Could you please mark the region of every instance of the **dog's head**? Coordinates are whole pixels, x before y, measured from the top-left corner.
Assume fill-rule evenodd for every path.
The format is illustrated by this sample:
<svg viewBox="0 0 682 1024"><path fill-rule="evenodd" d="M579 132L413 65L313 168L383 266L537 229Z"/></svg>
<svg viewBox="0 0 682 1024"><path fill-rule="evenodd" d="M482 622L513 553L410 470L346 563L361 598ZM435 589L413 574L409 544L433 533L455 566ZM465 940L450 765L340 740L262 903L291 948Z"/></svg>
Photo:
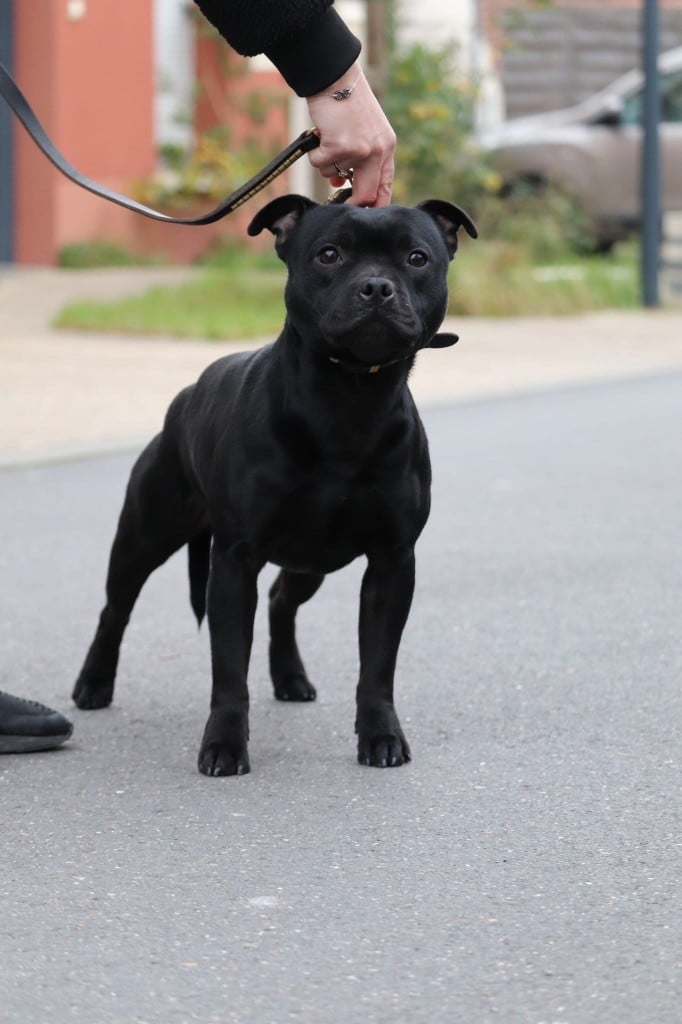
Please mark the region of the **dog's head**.
<svg viewBox="0 0 682 1024"><path fill-rule="evenodd" d="M332 204L319 205L302 196L290 195L273 200L254 217L247 231L253 236L268 228L275 237L275 249L288 268L286 299L289 320L300 336L312 344L323 346L327 355L367 366L406 357L420 348L452 343L454 336L435 338L447 309L447 269L457 249L457 232L462 227L474 239L478 232L468 215L452 203L431 199L414 208L393 206L371 209Z"/></svg>

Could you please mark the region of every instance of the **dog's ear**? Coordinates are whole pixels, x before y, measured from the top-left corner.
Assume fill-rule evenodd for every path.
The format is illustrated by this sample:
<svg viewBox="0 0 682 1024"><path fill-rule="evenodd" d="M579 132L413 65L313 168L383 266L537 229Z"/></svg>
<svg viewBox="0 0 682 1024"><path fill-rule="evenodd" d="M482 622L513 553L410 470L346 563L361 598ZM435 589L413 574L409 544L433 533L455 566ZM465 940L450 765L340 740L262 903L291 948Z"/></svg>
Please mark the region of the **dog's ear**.
<svg viewBox="0 0 682 1024"><path fill-rule="evenodd" d="M431 341L427 347L436 348L441 348L453 346L459 341L459 336L453 333L439 332Z"/></svg>
<svg viewBox="0 0 682 1024"><path fill-rule="evenodd" d="M247 231L250 236L256 236L264 229L268 229L275 237L275 248L280 258L284 259L286 243L289 236L298 223L302 215L308 210L319 205L305 197L293 194L280 197L272 201L259 211L249 224Z"/></svg>
<svg viewBox="0 0 682 1024"><path fill-rule="evenodd" d="M418 209L422 210L432 217L443 236L451 259L453 258L457 249L457 232L460 227L464 227L468 235L474 239L478 237L478 233L475 224L465 211L453 204L440 200L428 200L418 205Z"/></svg>

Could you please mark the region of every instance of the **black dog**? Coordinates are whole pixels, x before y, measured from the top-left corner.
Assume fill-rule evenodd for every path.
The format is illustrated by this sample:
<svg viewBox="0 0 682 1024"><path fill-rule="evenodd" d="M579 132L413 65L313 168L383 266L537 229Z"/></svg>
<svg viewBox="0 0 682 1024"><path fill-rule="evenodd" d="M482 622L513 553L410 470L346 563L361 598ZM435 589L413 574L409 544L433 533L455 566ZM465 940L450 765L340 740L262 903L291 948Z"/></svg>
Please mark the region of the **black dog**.
<svg viewBox="0 0 682 1024"><path fill-rule="evenodd" d="M431 474L426 435L406 383L417 349L455 343L455 335L436 335L447 307L447 268L456 251L459 227L475 238L477 230L465 212L446 202L431 200L414 209L395 207L372 209L317 204L296 195L271 201L250 223L250 235L269 228L288 270L286 324L277 342L255 352L227 356L210 365L195 384L182 391L170 405L162 432L143 451L132 471L110 559L104 611L72 697L81 709L101 708L111 703L121 637L146 578L181 546L188 544L191 603L199 622L208 608L213 681L210 713L198 757L199 771L211 776L241 774L249 771L247 675L260 570L267 561L282 567L269 595L271 675L277 699L307 702L316 698L295 644L296 609L316 592L325 576L364 554L369 560L362 584L359 635L361 668L357 694L358 759L363 765L397 766L411 757L393 702L393 676L399 644L414 590L414 546L429 516Z"/></svg>

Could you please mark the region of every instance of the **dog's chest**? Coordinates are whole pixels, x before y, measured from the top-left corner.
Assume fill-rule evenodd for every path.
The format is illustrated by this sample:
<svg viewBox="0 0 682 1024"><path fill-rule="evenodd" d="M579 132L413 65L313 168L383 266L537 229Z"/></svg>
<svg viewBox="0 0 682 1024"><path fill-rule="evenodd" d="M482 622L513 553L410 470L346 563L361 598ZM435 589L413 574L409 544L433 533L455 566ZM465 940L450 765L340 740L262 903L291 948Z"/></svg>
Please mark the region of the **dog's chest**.
<svg viewBox="0 0 682 1024"><path fill-rule="evenodd" d="M424 493L417 474L347 473L326 469L289 479L273 492L265 479L261 485L270 492L270 514L253 519L254 540L267 560L293 570L323 572L335 571L362 554L405 547L412 545L423 525Z"/></svg>

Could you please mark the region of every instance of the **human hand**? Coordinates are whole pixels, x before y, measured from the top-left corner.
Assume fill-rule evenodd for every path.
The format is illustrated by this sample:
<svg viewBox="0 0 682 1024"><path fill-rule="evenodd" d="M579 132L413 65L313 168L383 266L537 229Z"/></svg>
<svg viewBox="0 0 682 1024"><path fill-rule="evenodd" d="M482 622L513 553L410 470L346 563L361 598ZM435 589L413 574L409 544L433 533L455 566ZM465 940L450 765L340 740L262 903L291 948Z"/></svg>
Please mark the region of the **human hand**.
<svg viewBox="0 0 682 1024"><path fill-rule="evenodd" d="M342 169L353 169L353 194L348 203L361 206L385 206L390 203L392 192L396 138L392 128L358 65L354 64L341 78L326 90L307 99L309 114L320 135L320 146L309 154L310 163L335 187L343 186L347 180L338 174L335 163ZM352 88L351 95L341 100L335 100L330 93L345 88Z"/></svg>

